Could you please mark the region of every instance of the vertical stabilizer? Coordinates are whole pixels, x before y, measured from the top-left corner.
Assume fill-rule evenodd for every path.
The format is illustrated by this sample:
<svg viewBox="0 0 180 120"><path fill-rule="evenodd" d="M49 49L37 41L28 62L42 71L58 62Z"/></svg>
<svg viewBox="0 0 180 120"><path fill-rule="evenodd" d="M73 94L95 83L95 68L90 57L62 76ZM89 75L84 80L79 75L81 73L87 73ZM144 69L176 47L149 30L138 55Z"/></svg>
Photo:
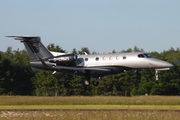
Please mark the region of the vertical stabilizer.
<svg viewBox="0 0 180 120"><path fill-rule="evenodd" d="M36 36L6 36L8 37L12 37L16 40L20 40L23 44L24 42L25 47L27 51L31 61L36 61L41 59L46 60L46 58L50 58L53 57L53 56L49 50L41 43L40 37Z"/></svg>

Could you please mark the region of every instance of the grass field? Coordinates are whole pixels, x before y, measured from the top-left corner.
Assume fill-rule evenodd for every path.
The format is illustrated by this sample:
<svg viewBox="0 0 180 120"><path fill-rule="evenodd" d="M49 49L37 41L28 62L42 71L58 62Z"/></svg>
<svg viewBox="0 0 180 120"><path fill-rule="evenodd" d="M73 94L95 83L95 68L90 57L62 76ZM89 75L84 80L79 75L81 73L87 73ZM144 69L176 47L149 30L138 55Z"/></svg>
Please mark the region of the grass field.
<svg viewBox="0 0 180 120"><path fill-rule="evenodd" d="M121 97L115 96L117 97L111 96L91 96L93 97L86 96L88 97L80 96L62 97L45 97L27 96L0 96L0 106L3 105L180 105L180 96L143 96L125 97Z"/></svg>
<svg viewBox="0 0 180 120"><path fill-rule="evenodd" d="M23 96L0 96L0 120L8 119L18 120L22 120L26 119L30 120L38 119L36 120L42 119L69 120L103 120L151 120L180 120L180 96L143 96L125 97L103 96L85 97L81 96L63 97L45 97Z"/></svg>

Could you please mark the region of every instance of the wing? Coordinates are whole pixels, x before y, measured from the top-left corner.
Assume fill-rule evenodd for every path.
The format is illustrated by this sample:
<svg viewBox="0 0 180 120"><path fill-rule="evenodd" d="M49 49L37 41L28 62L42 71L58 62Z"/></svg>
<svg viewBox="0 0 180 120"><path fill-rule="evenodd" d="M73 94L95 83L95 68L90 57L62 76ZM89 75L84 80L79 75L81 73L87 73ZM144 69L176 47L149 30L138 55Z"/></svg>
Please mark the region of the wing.
<svg viewBox="0 0 180 120"><path fill-rule="evenodd" d="M58 70L64 69L69 70L73 70L78 71L83 70L87 71L85 70L96 71L104 71L108 72L109 71L113 71L110 69L105 68L91 67L92 68L86 67L73 67L59 66L55 66L57 67L53 67Z"/></svg>

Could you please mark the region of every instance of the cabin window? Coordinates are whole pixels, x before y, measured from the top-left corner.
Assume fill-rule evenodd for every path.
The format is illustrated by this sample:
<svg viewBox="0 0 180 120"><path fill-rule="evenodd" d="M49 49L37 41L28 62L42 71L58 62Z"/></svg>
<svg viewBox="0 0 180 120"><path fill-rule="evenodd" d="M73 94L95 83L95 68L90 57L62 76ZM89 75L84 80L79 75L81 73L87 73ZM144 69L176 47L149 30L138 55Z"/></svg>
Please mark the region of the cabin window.
<svg viewBox="0 0 180 120"><path fill-rule="evenodd" d="M88 58L85 58L85 61L88 61Z"/></svg>
<svg viewBox="0 0 180 120"><path fill-rule="evenodd" d="M111 60L114 58L111 56L108 58Z"/></svg>
<svg viewBox="0 0 180 120"><path fill-rule="evenodd" d="M117 56L116 59L119 60L119 56Z"/></svg>
<svg viewBox="0 0 180 120"><path fill-rule="evenodd" d="M103 60L106 60L106 57L103 57Z"/></svg>
<svg viewBox="0 0 180 120"><path fill-rule="evenodd" d="M95 60L98 61L99 61L99 57L96 57Z"/></svg>
<svg viewBox="0 0 180 120"><path fill-rule="evenodd" d="M123 56L123 59L126 59L126 56Z"/></svg>

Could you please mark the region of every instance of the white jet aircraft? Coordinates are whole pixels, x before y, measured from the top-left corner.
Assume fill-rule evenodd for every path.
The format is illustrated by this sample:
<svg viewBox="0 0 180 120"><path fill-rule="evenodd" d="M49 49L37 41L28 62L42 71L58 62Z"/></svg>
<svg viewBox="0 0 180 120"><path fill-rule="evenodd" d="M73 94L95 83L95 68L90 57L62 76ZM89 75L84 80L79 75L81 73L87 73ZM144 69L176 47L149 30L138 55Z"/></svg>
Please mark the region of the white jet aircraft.
<svg viewBox="0 0 180 120"><path fill-rule="evenodd" d="M89 55L85 53L85 55L80 55L63 53L53 52L49 51L41 42L40 37L36 36L6 36L8 37L12 37L16 40L20 40L24 44L28 54L29 54L30 60L30 64L33 71L46 70L48 70L53 71L53 75L56 71L59 72L82 76L84 76L84 81L85 85L89 85L90 84L90 80L92 77L97 79L93 80L93 85L97 86L99 84L98 80L103 76L116 74L122 72L124 72L128 70L151 69L155 69L156 71L156 77L157 81L158 79L157 71L164 70L169 70L169 69L174 66L172 64L165 61L154 58L148 54L141 52L118 53L114 54L95 54Z"/></svg>

